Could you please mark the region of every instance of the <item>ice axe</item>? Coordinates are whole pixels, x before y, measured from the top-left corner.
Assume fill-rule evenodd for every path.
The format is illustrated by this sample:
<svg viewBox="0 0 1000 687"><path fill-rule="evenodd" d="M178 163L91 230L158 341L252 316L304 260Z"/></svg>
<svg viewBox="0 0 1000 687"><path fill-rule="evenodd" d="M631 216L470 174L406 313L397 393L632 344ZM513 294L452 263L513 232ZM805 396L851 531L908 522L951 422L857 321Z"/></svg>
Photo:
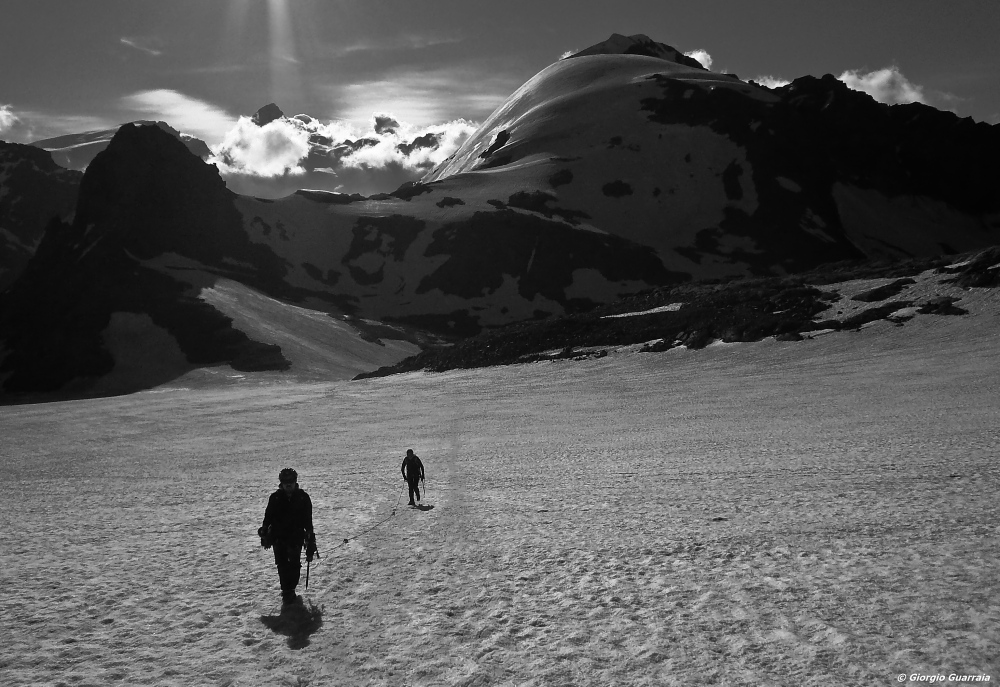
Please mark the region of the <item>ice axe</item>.
<svg viewBox="0 0 1000 687"><path fill-rule="evenodd" d="M309 577L311 562L311 557L307 556L307 573L305 583L305 588L308 589ZM321 558L318 553L318 549L314 549L313 552L317 559ZM314 548L316 543L313 543Z"/></svg>

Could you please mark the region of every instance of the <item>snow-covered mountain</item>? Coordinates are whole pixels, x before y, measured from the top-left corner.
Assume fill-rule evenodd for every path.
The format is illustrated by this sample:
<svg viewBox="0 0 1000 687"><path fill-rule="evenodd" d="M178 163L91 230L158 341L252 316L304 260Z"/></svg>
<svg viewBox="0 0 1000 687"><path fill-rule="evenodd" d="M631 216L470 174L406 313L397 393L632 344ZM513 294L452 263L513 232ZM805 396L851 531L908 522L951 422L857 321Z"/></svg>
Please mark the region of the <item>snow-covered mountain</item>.
<svg viewBox="0 0 1000 687"><path fill-rule="evenodd" d="M229 191L217 168L200 160L176 137L156 126L125 125L86 169L73 222L51 225L26 273L0 298L0 384L9 391L102 389L100 381L120 369L125 350L142 351L146 341L158 341L186 366L228 364L238 369L297 370L288 353L296 324L269 328L266 319L285 308L305 309L353 330L355 339L373 344L352 369L381 366L404 354L402 347L385 356L387 340L417 339L416 331L455 338L507 323L575 312L649 288L713 277L787 274L836 260L965 252L1000 242L1000 173L992 162L1000 155L1000 130L921 105L885 106L829 77L804 77L776 91L705 70L697 62L643 36L615 37L547 67L514 93L452 154L417 183L369 196L303 190L273 201ZM250 126L267 127L285 119L276 106L260 110ZM262 300L284 305L227 312L224 304ZM305 348L343 345L343 340L318 333ZM380 321L397 327L373 336L369 328ZM323 356L312 355L305 367L318 374Z"/></svg>
<svg viewBox="0 0 1000 687"><path fill-rule="evenodd" d="M1000 175L992 161L1000 152L1000 128L959 118L920 104L886 106L832 78L803 77L776 91L703 69L699 64L641 36L617 36L546 68L516 91L451 158L421 180L427 183L473 175L481 179L471 187L533 193L538 206L558 207L578 222L655 248L666 268L698 277L791 272L822 262L853 257L921 255L968 250L1000 241Z"/></svg>

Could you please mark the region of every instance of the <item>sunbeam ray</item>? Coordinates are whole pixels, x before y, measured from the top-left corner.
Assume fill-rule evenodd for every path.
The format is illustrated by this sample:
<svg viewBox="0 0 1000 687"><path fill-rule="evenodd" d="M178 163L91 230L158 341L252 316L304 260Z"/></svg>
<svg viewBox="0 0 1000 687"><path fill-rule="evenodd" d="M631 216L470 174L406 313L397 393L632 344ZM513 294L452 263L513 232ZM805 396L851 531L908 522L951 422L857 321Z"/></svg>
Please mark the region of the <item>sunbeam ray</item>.
<svg viewBox="0 0 1000 687"><path fill-rule="evenodd" d="M302 94L301 64L298 58L289 0L268 0L269 42L270 92L272 102L296 105L301 102Z"/></svg>

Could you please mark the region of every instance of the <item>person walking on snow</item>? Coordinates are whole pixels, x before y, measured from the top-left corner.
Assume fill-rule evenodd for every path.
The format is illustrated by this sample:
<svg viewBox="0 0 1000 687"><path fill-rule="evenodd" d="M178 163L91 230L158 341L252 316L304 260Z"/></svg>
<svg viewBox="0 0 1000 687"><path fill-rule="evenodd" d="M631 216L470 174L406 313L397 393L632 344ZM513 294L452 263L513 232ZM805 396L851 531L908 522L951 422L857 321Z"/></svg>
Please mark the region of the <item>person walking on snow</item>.
<svg viewBox="0 0 1000 687"><path fill-rule="evenodd" d="M299 488L296 470L286 467L279 474L280 487L269 497L262 525L258 531L263 549L273 549L283 599L286 603L296 600L295 589L299 581L301 566L300 556L304 544L306 548L306 559L311 562L316 553L316 543L313 528L311 499L305 491Z"/></svg>
<svg viewBox="0 0 1000 687"><path fill-rule="evenodd" d="M421 499L419 488L419 482L424 479L424 468L418 456L414 453L412 449L408 449L401 466L401 472L409 487L409 501L408 505L415 505L414 495L418 501Z"/></svg>

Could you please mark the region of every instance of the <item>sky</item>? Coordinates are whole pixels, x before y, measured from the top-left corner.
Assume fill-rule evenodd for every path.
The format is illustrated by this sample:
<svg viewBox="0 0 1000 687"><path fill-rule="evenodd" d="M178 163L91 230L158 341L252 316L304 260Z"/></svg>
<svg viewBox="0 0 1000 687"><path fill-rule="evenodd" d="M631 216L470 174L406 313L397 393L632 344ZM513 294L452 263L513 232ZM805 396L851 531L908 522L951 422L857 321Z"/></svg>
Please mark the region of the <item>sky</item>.
<svg viewBox="0 0 1000 687"><path fill-rule="evenodd" d="M436 137L435 150L421 150L425 167L447 138L455 146L526 80L565 54L598 43L613 34L642 34L691 54L712 70L779 84L799 76L831 74L887 103L919 101L980 121L1000 123L1000 3L996 0L823 0L709 0L678 2L667 0L544 0L496 2L465 0L0 0L0 140L29 142L64 134L111 128L136 119L159 119L210 144L232 165L275 149L292 156L275 131L267 142L239 143L239 119L274 101L288 117L302 112L314 119L310 131L338 140L373 134L375 112L395 120L393 147L429 133Z"/></svg>

